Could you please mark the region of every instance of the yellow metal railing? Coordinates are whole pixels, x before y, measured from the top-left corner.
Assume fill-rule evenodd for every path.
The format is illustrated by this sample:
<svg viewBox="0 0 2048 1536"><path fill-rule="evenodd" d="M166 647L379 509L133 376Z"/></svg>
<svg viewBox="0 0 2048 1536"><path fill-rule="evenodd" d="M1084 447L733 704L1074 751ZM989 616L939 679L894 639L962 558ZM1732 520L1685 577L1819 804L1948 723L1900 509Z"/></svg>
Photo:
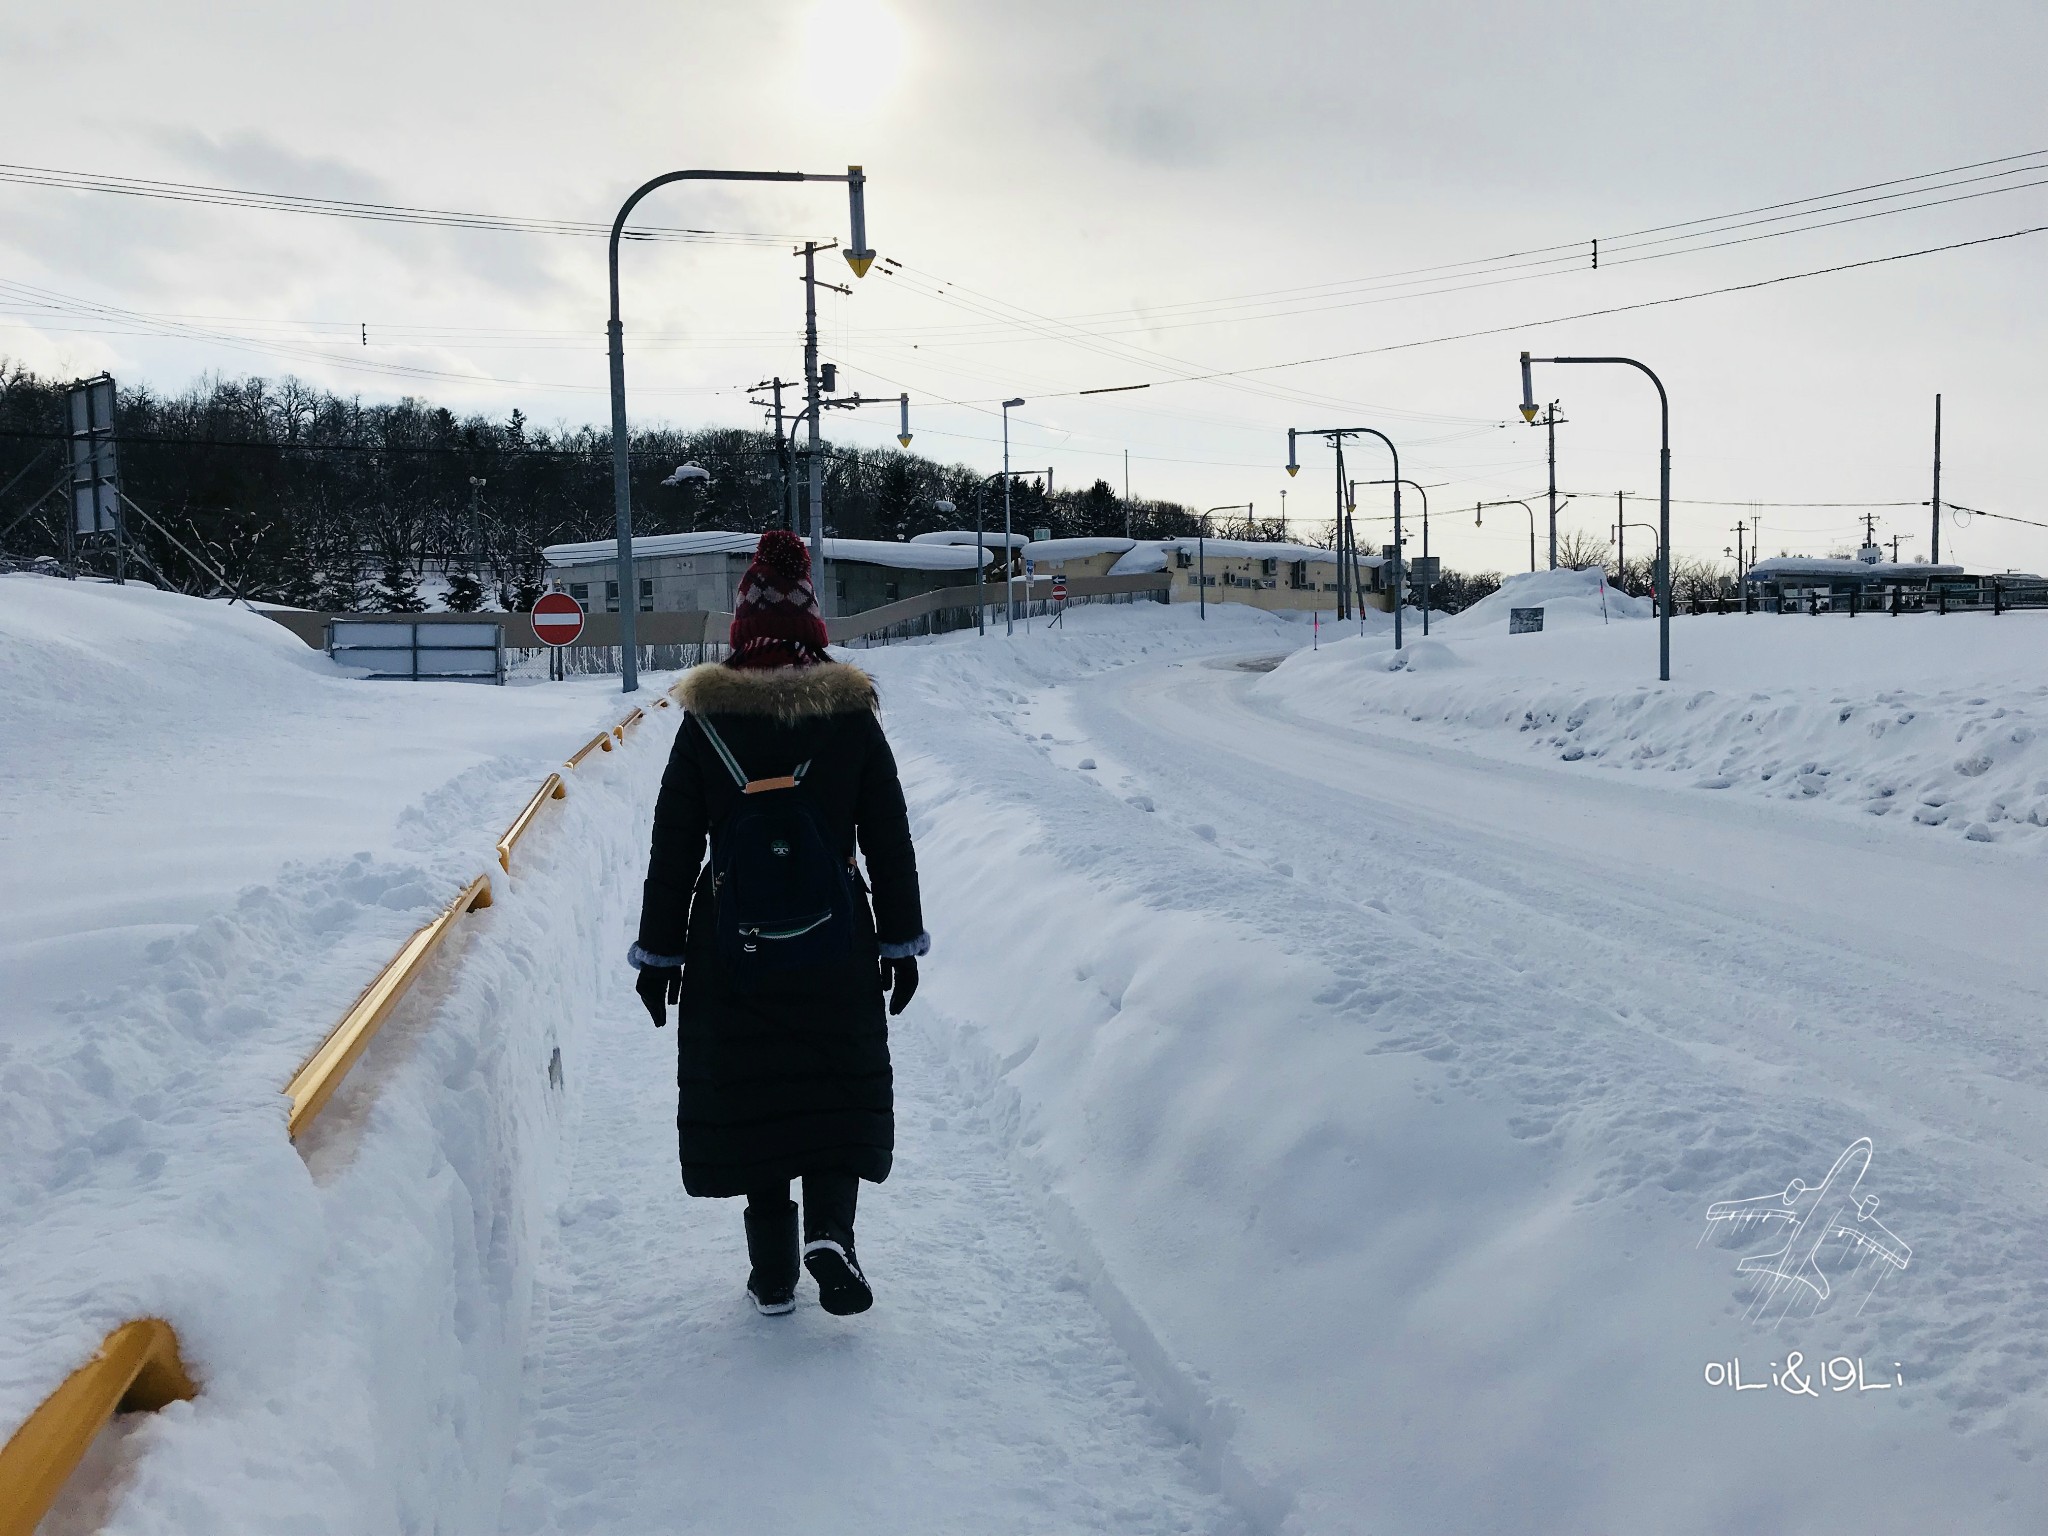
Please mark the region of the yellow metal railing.
<svg viewBox="0 0 2048 1536"><path fill-rule="evenodd" d="M284 1089L291 1102L287 1133L295 1140L320 1112L436 950L462 916L492 904L489 876L479 874L434 920L416 932L378 974Z"/></svg>
<svg viewBox="0 0 2048 1536"><path fill-rule="evenodd" d="M184 1370L173 1329L161 1319L144 1319L127 1323L108 1336L95 1358L75 1371L31 1416L0 1450L0 1536L31 1536L101 1428L116 1411L149 1411L196 1395L196 1388Z"/></svg>
<svg viewBox="0 0 2048 1536"><path fill-rule="evenodd" d="M496 850L501 869L509 874L511 853L515 845L530 827L547 801L551 799L563 799L566 795L566 787L559 773L551 773L496 844Z"/></svg>
<svg viewBox="0 0 2048 1536"><path fill-rule="evenodd" d="M127 1322L108 1336L95 1358L74 1372L0 1448L0 1536L31 1536L106 1421L118 1411L152 1411L171 1401L190 1399L198 1392L182 1364L171 1325L157 1318ZM415 932L369 984L283 1090L290 1101L287 1130L294 1141L320 1112L462 916L493 904L489 875L480 873L430 923ZM566 785L559 771L550 774L496 844L499 865L509 873L511 850L531 827L546 802L566 798ZM638 708L585 744L564 765L574 770L594 751L610 752L645 715ZM671 701L663 696L654 705L667 709Z"/></svg>

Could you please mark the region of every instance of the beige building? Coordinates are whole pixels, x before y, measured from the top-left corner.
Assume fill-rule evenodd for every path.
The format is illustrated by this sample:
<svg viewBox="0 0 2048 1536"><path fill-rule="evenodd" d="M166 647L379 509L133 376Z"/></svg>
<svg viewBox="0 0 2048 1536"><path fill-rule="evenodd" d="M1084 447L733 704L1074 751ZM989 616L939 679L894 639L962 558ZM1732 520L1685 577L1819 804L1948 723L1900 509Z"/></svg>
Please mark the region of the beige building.
<svg viewBox="0 0 2048 1536"><path fill-rule="evenodd" d="M976 560L974 546L825 538L819 594L829 616L859 613L939 587L974 584ZM634 538L634 563L641 612L730 611L738 583L758 542L758 534L708 531L697 533L650 535ZM574 597L590 613L619 611L615 540L549 546L544 551L546 585Z"/></svg>
<svg viewBox="0 0 2048 1536"><path fill-rule="evenodd" d="M1104 576L1109 574L1118 561L1136 547L1136 540L1119 537L1076 537L1035 541L1022 546L1024 558L1030 562L1035 575L1064 575L1071 578Z"/></svg>
<svg viewBox="0 0 2048 1536"><path fill-rule="evenodd" d="M1339 561L1335 550L1289 543L1191 538L1138 543L1113 562L1109 574L1123 575L1165 570L1171 578L1170 602L1231 601L1272 610L1336 610L1338 597ZM1376 589L1380 557L1363 555L1358 562L1364 602L1383 611L1391 608L1390 596Z"/></svg>

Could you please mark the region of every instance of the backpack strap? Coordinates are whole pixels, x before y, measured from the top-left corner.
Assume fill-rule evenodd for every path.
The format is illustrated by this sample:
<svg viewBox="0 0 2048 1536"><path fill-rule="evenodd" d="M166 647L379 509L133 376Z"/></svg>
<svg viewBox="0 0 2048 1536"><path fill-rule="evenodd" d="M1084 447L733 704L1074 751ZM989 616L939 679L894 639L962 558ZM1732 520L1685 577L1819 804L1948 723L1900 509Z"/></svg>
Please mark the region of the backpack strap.
<svg viewBox="0 0 2048 1536"><path fill-rule="evenodd" d="M704 715L692 716L742 793L746 795L798 787L810 765L809 759L798 765L790 774L775 778L750 780L720 735Z"/></svg>

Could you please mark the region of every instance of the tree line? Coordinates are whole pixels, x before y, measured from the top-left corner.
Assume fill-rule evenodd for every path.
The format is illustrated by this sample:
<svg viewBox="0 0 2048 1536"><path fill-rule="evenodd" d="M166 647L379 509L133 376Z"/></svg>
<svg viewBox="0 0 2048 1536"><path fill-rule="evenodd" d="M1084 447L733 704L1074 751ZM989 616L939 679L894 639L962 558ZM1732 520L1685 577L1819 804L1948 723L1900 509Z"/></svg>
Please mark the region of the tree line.
<svg viewBox="0 0 2048 1536"><path fill-rule="evenodd" d="M244 596L329 611L416 610L424 576L440 577L447 606L525 608L538 594L546 545L609 537L614 528L611 434L594 426L537 427L517 408L502 418L458 414L417 398L369 404L294 380L212 377L175 396L137 385L122 389L116 422L122 489L162 527L130 515L131 554L147 576L177 590L212 594L225 582ZM783 524L792 480L797 504L808 508L804 460L764 430L650 427L631 435L631 487L636 531L651 534L714 528L756 531ZM976 470L897 450L825 444L825 530L835 536L890 539L973 523L977 497L986 495L990 524L1000 528L1001 489ZM0 363L0 530L0 548L14 565L57 559L64 552L65 382ZM1124 500L1102 479L1083 489L1047 488L1042 477L1018 476L1011 492L1013 526L1065 536L1179 537L1197 531L1198 516L1175 501ZM702 465L711 479L662 484L684 462ZM91 570L108 565L105 551L85 552Z"/></svg>
<svg viewBox="0 0 2048 1536"><path fill-rule="evenodd" d="M501 417L457 413L415 397L369 404L294 379L212 376L173 396L144 385L123 387L116 421L123 490L162 527L130 517L131 552L146 577L177 590L211 595L225 585L247 597L328 611L416 611L426 582L445 607L526 609L539 594L546 545L610 537L614 527L610 431L590 425L537 427L518 408ZM631 482L636 532L759 531L784 524L788 505L808 506L805 461L767 430L656 427L632 433ZM972 527L979 497L991 528L1001 527L1001 480L910 451L825 444L825 529L836 536L898 540L939 528ZM32 565L64 554L65 382L0 361L0 565ZM1203 526L1196 511L1171 500L1125 499L1102 478L1083 488L1047 487L1043 473L1021 473L1012 481L1012 527L1056 536L1190 537ZM1618 588L1646 595L1651 585L1647 559L1614 565L1605 544L1575 531L1561 540L1561 564L1606 567ZM1244 515L1211 520L1211 537L1334 545L1334 523L1289 526ZM1499 574L1444 571L1431 591L1434 605L1455 612L1499 587ZM1672 576L1680 601L1727 592L1731 580L1708 562L1679 560ZM711 479L663 485L682 463L701 464ZM106 551L86 551L85 568L106 569Z"/></svg>

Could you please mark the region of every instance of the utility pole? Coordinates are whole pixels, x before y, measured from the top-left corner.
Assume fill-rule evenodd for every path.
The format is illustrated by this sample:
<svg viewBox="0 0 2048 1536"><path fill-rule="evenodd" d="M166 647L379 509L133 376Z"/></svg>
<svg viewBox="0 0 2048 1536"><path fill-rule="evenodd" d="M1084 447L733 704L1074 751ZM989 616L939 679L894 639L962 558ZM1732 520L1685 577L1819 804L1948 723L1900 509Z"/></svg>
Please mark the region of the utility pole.
<svg viewBox="0 0 2048 1536"><path fill-rule="evenodd" d="M1941 461L1942 397L1938 392L1935 398L1933 476L1931 508L1931 563L1940 563L1941 495Z"/></svg>
<svg viewBox="0 0 2048 1536"><path fill-rule="evenodd" d="M1745 540L1747 533L1747 523L1739 519L1733 530L1737 535L1736 558L1736 571L1738 582L1742 579L1747 567L1745 557Z"/></svg>
<svg viewBox="0 0 2048 1536"><path fill-rule="evenodd" d="M1351 587L1355 571L1355 550L1347 550L1349 539L1354 536L1347 513L1343 438L1337 436L1334 440L1336 469L1336 491L1340 569L1338 619L1345 622L1350 616Z"/></svg>
<svg viewBox="0 0 2048 1536"><path fill-rule="evenodd" d="M815 589L822 615L830 616L833 609L825 578L822 549L823 529L823 485L821 448L815 257L819 244L807 241L803 247L806 318L804 358L806 400L809 416L807 435L807 464L809 507L809 541Z"/></svg>
<svg viewBox="0 0 2048 1536"><path fill-rule="evenodd" d="M1123 509L1124 537L1130 538L1132 524L1129 479L1129 455L1127 447L1123 452L1124 460L1124 486Z"/></svg>
<svg viewBox="0 0 2048 1536"><path fill-rule="evenodd" d="M1616 531L1618 584L1626 591L1625 526L1626 528L1625 492L1617 491L1617 516Z"/></svg>
<svg viewBox="0 0 2048 1536"><path fill-rule="evenodd" d="M1280 528L1282 540L1286 541L1288 533L1286 507L1287 488L1283 486L1280 491L1281 506L1280 517Z"/></svg>
<svg viewBox="0 0 2048 1536"><path fill-rule="evenodd" d="M792 532L797 531L789 458L785 436L785 423L782 392L785 384L777 374L771 381L774 394L774 414L777 468L785 526Z"/></svg>
<svg viewBox="0 0 2048 1536"><path fill-rule="evenodd" d="M1547 433L1549 548L1549 567L1556 570L1558 561L1557 515L1558 511L1555 446L1555 426L1566 419L1556 416L1557 402L1553 400L1548 404L1542 421Z"/></svg>
<svg viewBox="0 0 2048 1536"><path fill-rule="evenodd" d="M1898 564L1899 546L1905 535L1895 534L1888 539L1891 545L1891 564Z"/></svg>

